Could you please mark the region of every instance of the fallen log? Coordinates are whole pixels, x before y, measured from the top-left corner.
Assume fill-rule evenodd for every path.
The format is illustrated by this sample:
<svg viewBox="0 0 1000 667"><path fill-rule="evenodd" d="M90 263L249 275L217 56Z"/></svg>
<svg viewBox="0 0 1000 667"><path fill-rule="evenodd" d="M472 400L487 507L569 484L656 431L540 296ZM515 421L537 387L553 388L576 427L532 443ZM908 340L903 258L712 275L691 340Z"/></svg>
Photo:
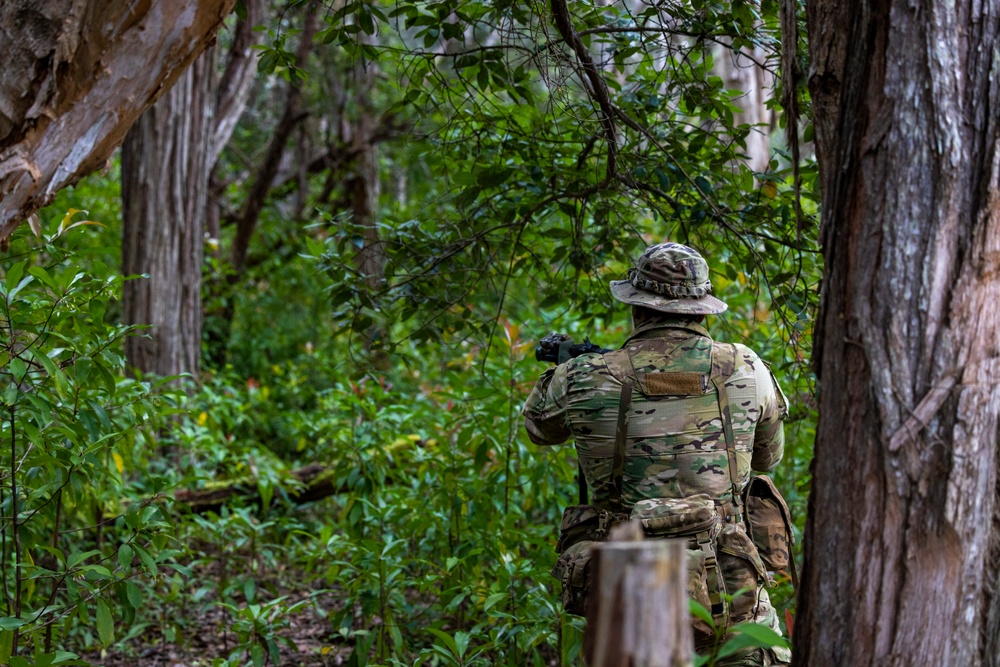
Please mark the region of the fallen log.
<svg viewBox="0 0 1000 667"><path fill-rule="evenodd" d="M262 501L260 487L257 479L250 477L236 480L213 488L193 490L186 489L175 492L175 500L197 514L219 511L223 505L239 500L245 503L260 505ZM345 493L351 489L346 483L336 484L333 471L321 464L311 464L288 473L295 481L283 490L284 496L294 504L302 504L318 500L340 493Z"/></svg>

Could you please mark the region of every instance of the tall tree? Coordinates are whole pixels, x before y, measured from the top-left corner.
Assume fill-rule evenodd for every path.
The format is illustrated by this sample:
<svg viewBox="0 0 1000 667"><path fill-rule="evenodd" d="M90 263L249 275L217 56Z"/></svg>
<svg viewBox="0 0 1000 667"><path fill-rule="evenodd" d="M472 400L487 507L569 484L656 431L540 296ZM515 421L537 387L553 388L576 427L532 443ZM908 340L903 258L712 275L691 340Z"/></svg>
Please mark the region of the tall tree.
<svg viewBox="0 0 1000 667"><path fill-rule="evenodd" d="M123 320L130 324L152 325L147 336L127 339L125 352L132 368L163 375L198 374L202 333L201 285L204 242L211 207L208 200L210 178L219 155L233 131L246 104L255 69L251 53L255 25L262 19L263 0L247 0L243 5L245 14L237 24L221 79L216 72L216 49L205 52L169 91L140 117L127 136L122 151L123 244L123 272L127 275L147 274L149 279L128 281L123 294Z"/></svg>
<svg viewBox="0 0 1000 667"><path fill-rule="evenodd" d="M210 143L214 112L214 49L203 54L170 91L142 115L127 136L122 151L123 246L123 271L126 275L147 274L149 279L128 281L123 292L123 319L126 323L152 325L148 335L126 340L126 355L132 368L167 376L185 372L198 374L201 332L201 276L208 189Z"/></svg>
<svg viewBox="0 0 1000 667"><path fill-rule="evenodd" d="M821 384L820 412L805 540L805 572L795 639L798 665L945 665L969 667L1000 664L1000 596L995 595L1000 551L996 461L1000 386L1000 280L1000 154L998 140L1000 2L926 3L819 0L806 4L812 55L810 79L823 190L822 242L826 265L815 363Z"/></svg>
<svg viewBox="0 0 1000 667"><path fill-rule="evenodd" d="M18 224L53 199L57 191L105 164L139 114L179 77L184 70L209 44L236 0L156 0L140 3L117 0L6 0L0 4L0 45L5 56L0 78L0 240L5 239Z"/></svg>

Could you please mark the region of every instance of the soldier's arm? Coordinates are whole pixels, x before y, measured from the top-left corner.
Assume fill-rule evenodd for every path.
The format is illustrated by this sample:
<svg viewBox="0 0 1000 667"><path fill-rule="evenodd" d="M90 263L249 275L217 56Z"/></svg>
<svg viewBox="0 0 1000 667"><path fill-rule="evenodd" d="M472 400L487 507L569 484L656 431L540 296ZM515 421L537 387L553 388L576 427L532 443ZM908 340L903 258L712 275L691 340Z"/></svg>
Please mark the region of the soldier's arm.
<svg viewBox="0 0 1000 667"><path fill-rule="evenodd" d="M525 418L525 427L532 442L538 445L554 445L562 443L569 439L571 432L565 423L566 411L566 369L564 364L543 372L525 403L522 413Z"/></svg>
<svg viewBox="0 0 1000 667"><path fill-rule="evenodd" d="M751 465L754 471L765 473L774 469L782 458L784 445L783 421L788 412L787 401L770 370L764 363L755 363L755 376L761 415L755 429Z"/></svg>

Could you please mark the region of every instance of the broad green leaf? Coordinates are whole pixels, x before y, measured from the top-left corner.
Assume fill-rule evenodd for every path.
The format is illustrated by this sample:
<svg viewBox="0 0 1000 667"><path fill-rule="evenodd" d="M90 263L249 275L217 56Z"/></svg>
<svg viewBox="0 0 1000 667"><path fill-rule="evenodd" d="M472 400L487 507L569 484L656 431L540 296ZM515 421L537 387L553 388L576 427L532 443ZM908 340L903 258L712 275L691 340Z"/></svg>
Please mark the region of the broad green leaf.
<svg viewBox="0 0 1000 667"><path fill-rule="evenodd" d="M118 555L118 560L122 569L126 571L130 569L134 554L132 547L128 544L124 544L119 548Z"/></svg>
<svg viewBox="0 0 1000 667"><path fill-rule="evenodd" d="M0 630L12 630L20 627L26 624L27 620L22 618L8 617L0 617Z"/></svg>
<svg viewBox="0 0 1000 667"><path fill-rule="evenodd" d="M777 647L788 648L789 644L784 638L769 627L758 623L741 623L733 626L732 631L737 632L751 637L763 647Z"/></svg>
<svg viewBox="0 0 1000 667"><path fill-rule="evenodd" d="M498 603L505 600L509 597L509 594L505 592L501 592L499 593L495 593L488 596L484 603L484 612L489 610Z"/></svg>
<svg viewBox="0 0 1000 667"><path fill-rule="evenodd" d="M444 631L434 628L427 628L427 631L435 635L443 644L456 658L460 657L458 647L454 638Z"/></svg>
<svg viewBox="0 0 1000 667"><path fill-rule="evenodd" d="M25 270L27 262L26 261L22 261L11 266L6 275L6 285L8 293L20 282Z"/></svg>
<svg viewBox="0 0 1000 667"><path fill-rule="evenodd" d="M13 646L13 630L0 630L0 664L7 664L11 654Z"/></svg>
<svg viewBox="0 0 1000 667"><path fill-rule="evenodd" d="M114 639L114 624L111 611L104 600L99 600L96 612L96 620L98 633L101 643L106 646L110 645Z"/></svg>
<svg viewBox="0 0 1000 667"><path fill-rule="evenodd" d="M688 602L689 610L691 614L705 622L710 628L715 629L715 623L711 613L702 605L694 599L689 599Z"/></svg>
<svg viewBox="0 0 1000 667"><path fill-rule="evenodd" d="M251 657L254 667L263 667L264 663L265 653L263 647L259 643L255 643L251 648Z"/></svg>
<svg viewBox="0 0 1000 667"><path fill-rule="evenodd" d="M128 601L134 608L139 609L143 602L143 596L139 588L131 581L126 581L126 593Z"/></svg>

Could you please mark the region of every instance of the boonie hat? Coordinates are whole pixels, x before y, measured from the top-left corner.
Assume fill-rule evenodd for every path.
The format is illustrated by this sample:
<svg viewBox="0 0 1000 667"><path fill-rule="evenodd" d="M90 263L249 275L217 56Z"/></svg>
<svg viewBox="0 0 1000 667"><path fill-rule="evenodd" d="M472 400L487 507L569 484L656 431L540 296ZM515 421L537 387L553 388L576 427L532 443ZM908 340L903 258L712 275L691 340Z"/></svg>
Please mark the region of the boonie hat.
<svg viewBox="0 0 1000 667"><path fill-rule="evenodd" d="M684 314L717 314L725 311L728 305L711 294L712 290L707 262L697 251L683 244L668 242L649 246L636 262L636 266L630 270L626 280L613 281L609 284L613 297L627 304L641 306L662 312Z"/></svg>

